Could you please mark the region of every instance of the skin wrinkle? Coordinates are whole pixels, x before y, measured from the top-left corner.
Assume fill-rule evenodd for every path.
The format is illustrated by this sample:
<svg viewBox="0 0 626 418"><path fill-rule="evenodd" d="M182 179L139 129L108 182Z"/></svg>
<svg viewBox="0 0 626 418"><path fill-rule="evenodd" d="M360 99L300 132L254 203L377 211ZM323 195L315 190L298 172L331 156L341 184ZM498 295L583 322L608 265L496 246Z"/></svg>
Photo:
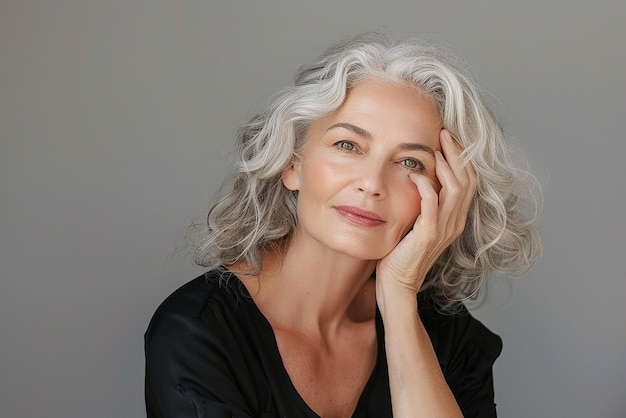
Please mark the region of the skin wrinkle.
<svg viewBox="0 0 626 418"><path fill-rule="evenodd" d="M337 128L343 128L349 130L362 137L371 140L372 138L372 134L366 130L360 127L350 123L337 123L327 129L327 131ZM402 143L398 144L397 148L405 150L409 150L422 151L428 152L432 157L435 157L435 151L430 147L424 144L416 143Z"/></svg>

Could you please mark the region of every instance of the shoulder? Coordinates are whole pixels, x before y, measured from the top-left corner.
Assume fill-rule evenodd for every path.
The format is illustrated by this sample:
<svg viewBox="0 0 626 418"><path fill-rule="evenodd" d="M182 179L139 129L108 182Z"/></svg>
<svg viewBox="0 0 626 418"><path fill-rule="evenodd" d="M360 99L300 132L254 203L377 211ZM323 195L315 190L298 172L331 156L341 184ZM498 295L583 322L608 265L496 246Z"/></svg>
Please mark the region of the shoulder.
<svg viewBox="0 0 626 418"><path fill-rule="evenodd" d="M231 285L221 286L221 282L228 283L228 274L215 270L204 274L181 286L164 300L153 315L145 335L146 349L161 347L172 347L172 345L209 332L219 332L227 318L236 313L236 307L240 297L238 293L230 290Z"/></svg>
<svg viewBox="0 0 626 418"><path fill-rule="evenodd" d="M181 286L168 296L161 304L154 314L157 315L168 312L173 313L178 313L194 317L199 317L207 304L220 297L221 290L220 281L228 282L228 274L217 270L213 270L203 274Z"/></svg>
<svg viewBox="0 0 626 418"><path fill-rule="evenodd" d="M502 342L501 338L490 330L481 322L472 315L464 306L457 312L453 314L445 314L440 312L436 307L433 302L422 301L420 297L419 314L421 319L431 338L433 344L439 353L452 355L454 351L462 348L469 344L477 346L492 363L500 355L502 348Z"/></svg>
<svg viewBox="0 0 626 418"><path fill-rule="evenodd" d="M502 351L502 339L478 320L464 307L457 313L453 315L442 314L436 308L434 302L428 300L428 295L420 296L419 313L423 323L428 333L438 358L443 373L465 416L495 416L495 410L492 369L494 363Z"/></svg>
<svg viewBox="0 0 626 418"><path fill-rule="evenodd" d="M195 279L177 289L158 307L145 334L145 359L146 363L145 392L148 416L222 416L221 414L213 415L214 411L235 411L230 405L240 405L242 409L248 402L242 397L233 370L242 371L245 360L241 351L236 350L239 341L246 335L245 320L240 294L229 290L228 286L220 286L220 273L213 271ZM206 411L205 415L199 414L199 410Z"/></svg>

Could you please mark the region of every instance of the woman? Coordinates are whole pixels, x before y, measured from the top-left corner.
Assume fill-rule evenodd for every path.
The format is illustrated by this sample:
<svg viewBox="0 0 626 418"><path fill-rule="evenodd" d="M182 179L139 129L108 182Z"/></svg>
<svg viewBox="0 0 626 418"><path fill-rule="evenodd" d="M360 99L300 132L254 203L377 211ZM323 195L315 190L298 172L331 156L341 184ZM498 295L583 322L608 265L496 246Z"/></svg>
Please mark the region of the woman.
<svg viewBox="0 0 626 418"><path fill-rule="evenodd" d="M195 249L195 261L210 271L176 291L159 307L146 334L146 402L149 416L273 417L428 417L495 417L491 366L501 351L501 340L468 314L461 301L474 296L489 272L512 273L529 267L540 255L540 241L532 219L524 216L519 209L534 203L528 178L515 169L502 132L472 80L453 59L434 48L411 41L396 42L370 34L338 44L298 72L295 85L278 94L265 111L251 120L239 133L236 172L232 190L211 208L205 233Z"/></svg>

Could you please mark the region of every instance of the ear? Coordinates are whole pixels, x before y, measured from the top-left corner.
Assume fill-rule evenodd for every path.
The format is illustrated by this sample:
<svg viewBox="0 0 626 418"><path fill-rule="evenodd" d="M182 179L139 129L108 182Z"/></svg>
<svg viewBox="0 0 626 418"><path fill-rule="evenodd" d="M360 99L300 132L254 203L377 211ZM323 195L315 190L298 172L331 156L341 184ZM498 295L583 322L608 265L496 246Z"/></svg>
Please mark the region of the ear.
<svg viewBox="0 0 626 418"><path fill-rule="evenodd" d="M289 167L283 172L282 177L282 181L284 185L288 190L295 191L299 190L301 185L301 168L302 164L299 158L294 158L291 163Z"/></svg>

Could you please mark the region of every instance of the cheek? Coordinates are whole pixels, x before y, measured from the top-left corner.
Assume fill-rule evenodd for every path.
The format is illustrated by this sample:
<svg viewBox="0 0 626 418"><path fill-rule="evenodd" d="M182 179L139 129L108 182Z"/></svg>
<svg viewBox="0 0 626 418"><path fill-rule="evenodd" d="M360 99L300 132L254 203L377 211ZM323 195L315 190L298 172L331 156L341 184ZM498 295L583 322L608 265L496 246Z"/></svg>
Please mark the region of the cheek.
<svg viewBox="0 0 626 418"><path fill-rule="evenodd" d="M303 168L300 179L301 179L299 194L299 204L303 204L305 209L309 209L315 206L324 206L332 197L338 193L345 181L345 177L340 168L332 164L320 164L314 160L310 160Z"/></svg>
<svg viewBox="0 0 626 418"><path fill-rule="evenodd" d="M354 174L354 166L340 161L338 162L330 159L323 161L318 161L314 160L310 161L308 165L303 172L306 183L311 190L316 190L320 193L330 193L334 192L339 188L350 182Z"/></svg>
<svg viewBox="0 0 626 418"><path fill-rule="evenodd" d="M416 185L408 178L403 182L398 183L402 186L397 190L395 191L400 197L397 204L395 205L402 235L403 236L412 228L416 219L421 212L421 198Z"/></svg>

